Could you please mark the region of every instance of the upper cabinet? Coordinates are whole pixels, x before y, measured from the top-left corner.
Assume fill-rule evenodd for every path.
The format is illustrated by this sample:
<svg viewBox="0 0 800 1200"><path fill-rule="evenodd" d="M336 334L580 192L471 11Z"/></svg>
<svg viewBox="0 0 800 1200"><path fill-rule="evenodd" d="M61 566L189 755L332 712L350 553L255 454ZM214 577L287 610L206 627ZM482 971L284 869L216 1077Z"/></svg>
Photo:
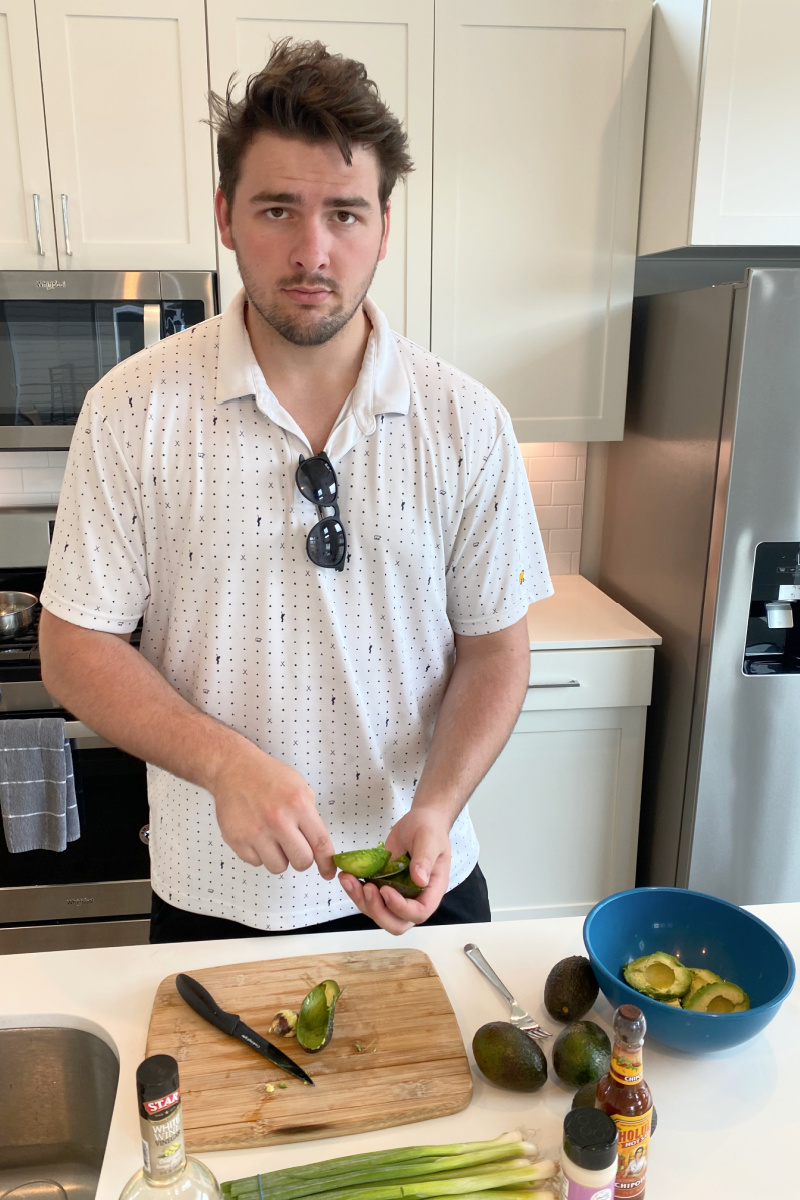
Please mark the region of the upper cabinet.
<svg viewBox="0 0 800 1200"><path fill-rule="evenodd" d="M387 258L379 265L370 293L396 331L427 347L430 343L432 123L433 116L433 0L345 0L333 7L328 0L208 0L209 58L211 86L216 93L224 96L232 73L238 73L233 98L240 98L247 78L264 67L274 42L289 35L299 40L320 40L333 52L364 62L390 109L402 121L408 133L415 169L405 185L398 184L391 200L391 230ZM234 255L219 244L220 292L223 308L241 284Z"/></svg>
<svg viewBox="0 0 800 1200"><path fill-rule="evenodd" d="M216 261L212 200L214 184L208 114L204 0L35 0L0 0L0 89L0 141L11 169L0 182L0 267L42 269L214 269Z"/></svg>
<svg viewBox="0 0 800 1200"><path fill-rule="evenodd" d="M800 120L800 4L795 0L696 0L658 0L655 4L640 219L639 254L646 254L693 245L800 245L800 159L797 149Z"/></svg>
<svg viewBox="0 0 800 1200"><path fill-rule="evenodd" d="M487 385L510 411L520 441L578 441L622 438L623 431L649 47L651 0L458 0L436 0L436 49L432 327L432 349Z"/></svg>
<svg viewBox="0 0 800 1200"><path fill-rule="evenodd" d="M3 165L0 175L0 268L56 270L58 266L44 115L42 100L35 12L32 0L0 0L0 161Z"/></svg>
<svg viewBox="0 0 800 1200"><path fill-rule="evenodd" d="M511 413L520 441L573 441L621 438L623 429L649 46L650 0L449 0L344 0L333 9L323 0L208 0L210 76L213 90L224 95L231 74L238 71L237 98L248 76L264 66L273 41L285 36L321 40L332 50L362 60L392 110L406 125L416 170L392 198L392 228L387 259L379 267L371 293L395 328L471 374L494 391ZM223 305L241 284L232 254L219 246L220 286Z"/></svg>

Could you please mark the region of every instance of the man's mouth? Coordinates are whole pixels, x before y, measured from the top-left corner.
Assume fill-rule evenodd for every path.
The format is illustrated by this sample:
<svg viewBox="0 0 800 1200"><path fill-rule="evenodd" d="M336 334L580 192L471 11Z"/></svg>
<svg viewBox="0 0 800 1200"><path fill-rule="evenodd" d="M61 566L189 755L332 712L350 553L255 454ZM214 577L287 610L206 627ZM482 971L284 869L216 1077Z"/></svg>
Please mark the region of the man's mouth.
<svg viewBox="0 0 800 1200"><path fill-rule="evenodd" d="M324 302L328 297L331 294L329 290L321 288L306 288L294 287L283 289L285 295L295 302L304 305L312 306Z"/></svg>

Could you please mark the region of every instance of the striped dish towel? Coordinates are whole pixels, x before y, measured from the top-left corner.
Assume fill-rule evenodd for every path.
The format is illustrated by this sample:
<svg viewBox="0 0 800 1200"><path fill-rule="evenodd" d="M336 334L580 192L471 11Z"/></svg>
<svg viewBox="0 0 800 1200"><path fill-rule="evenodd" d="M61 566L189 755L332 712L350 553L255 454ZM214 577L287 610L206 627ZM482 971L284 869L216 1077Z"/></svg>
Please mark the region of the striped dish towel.
<svg viewBox="0 0 800 1200"><path fill-rule="evenodd" d="M37 849L64 851L68 842L78 839L80 832L70 744L65 740L65 723L62 717L0 720L0 806L6 843L11 854Z"/></svg>

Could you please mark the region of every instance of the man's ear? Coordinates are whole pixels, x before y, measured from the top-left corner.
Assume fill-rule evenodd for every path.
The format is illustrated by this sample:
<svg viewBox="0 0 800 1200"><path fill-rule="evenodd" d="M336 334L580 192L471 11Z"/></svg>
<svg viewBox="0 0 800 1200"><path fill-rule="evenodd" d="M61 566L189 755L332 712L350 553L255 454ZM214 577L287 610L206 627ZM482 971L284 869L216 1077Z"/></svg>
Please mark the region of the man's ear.
<svg viewBox="0 0 800 1200"><path fill-rule="evenodd" d="M382 261L385 257L387 252L387 246L390 228L391 201L388 201L383 215L383 224L384 226L380 250L378 257L378 261Z"/></svg>
<svg viewBox="0 0 800 1200"><path fill-rule="evenodd" d="M227 201L219 188L218 188L215 195L215 213L217 222L220 232L220 237L223 244L227 249L234 250L234 245L231 229L231 223L230 212Z"/></svg>

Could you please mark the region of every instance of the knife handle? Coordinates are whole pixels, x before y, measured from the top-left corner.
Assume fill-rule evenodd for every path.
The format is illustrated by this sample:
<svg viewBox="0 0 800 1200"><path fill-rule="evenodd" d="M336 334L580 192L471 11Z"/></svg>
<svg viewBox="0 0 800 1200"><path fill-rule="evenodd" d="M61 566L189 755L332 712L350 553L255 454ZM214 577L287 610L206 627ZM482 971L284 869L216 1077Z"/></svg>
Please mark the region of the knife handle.
<svg viewBox="0 0 800 1200"><path fill-rule="evenodd" d="M176 979L176 988L183 999L196 1013L226 1034L231 1035L239 1022L239 1016L222 1010L207 990L193 978L185 974L177 974Z"/></svg>

